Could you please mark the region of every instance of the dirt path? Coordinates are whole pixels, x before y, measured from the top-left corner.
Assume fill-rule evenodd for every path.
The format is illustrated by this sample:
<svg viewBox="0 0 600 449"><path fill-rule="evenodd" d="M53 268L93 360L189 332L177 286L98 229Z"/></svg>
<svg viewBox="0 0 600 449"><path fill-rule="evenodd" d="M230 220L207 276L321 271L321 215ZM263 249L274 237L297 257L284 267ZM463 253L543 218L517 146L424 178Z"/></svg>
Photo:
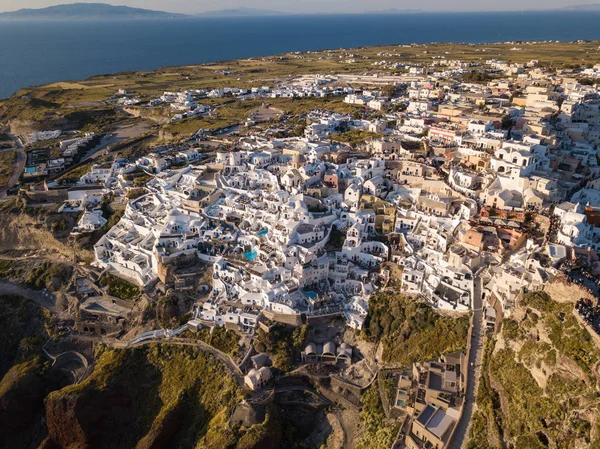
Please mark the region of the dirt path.
<svg viewBox="0 0 600 449"><path fill-rule="evenodd" d="M361 424L360 419L359 412L349 409L338 411L337 410L336 415L339 421L341 427L344 433L344 449L355 449L358 438L357 430Z"/></svg>
<svg viewBox="0 0 600 449"><path fill-rule="evenodd" d="M114 340L98 339L109 346L117 348L126 348L144 346L152 343L169 344L188 346L194 346L205 352L209 353L224 363L227 369L240 386L244 387L244 378L243 374L237 365L230 356L215 348L199 340L189 340L178 338L167 339L160 338L154 339L145 340L135 344L130 344L129 342Z"/></svg>
<svg viewBox="0 0 600 449"><path fill-rule="evenodd" d="M26 154L22 146L21 142L19 138L9 133L9 137L14 141L17 155L14 165L13 172L6 186L3 187L0 191L0 201L7 199L7 191L18 183L20 177L24 170L26 162Z"/></svg>
<svg viewBox="0 0 600 449"><path fill-rule="evenodd" d="M30 300L35 302L42 307L53 313L56 313L55 298L53 294L47 291L42 291L34 290L12 282L3 280L0 280L0 295L8 295L10 294L22 296Z"/></svg>

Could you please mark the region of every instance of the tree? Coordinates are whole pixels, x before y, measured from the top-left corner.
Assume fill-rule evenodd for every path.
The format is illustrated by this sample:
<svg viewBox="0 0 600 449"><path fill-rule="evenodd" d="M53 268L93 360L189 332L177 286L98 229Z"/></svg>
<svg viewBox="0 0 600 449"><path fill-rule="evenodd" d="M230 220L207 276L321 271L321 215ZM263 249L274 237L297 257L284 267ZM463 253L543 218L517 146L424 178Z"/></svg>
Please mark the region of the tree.
<svg viewBox="0 0 600 449"><path fill-rule="evenodd" d="M266 345L263 342L257 341L254 344L254 348L257 353L263 353L267 351Z"/></svg>
<svg viewBox="0 0 600 449"><path fill-rule="evenodd" d="M462 74L462 81L470 83L485 83L494 78L489 74L484 72L478 71L470 71Z"/></svg>
<svg viewBox="0 0 600 449"><path fill-rule="evenodd" d="M501 126L503 130L509 130L513 125L513 120L511 116L510 115L506 115L502 117L502 119Z"/></svg>
<svg viewBox="0 0 600 449"><path fill-rule="evenodd" d="M387 97L392 97L395 95L396 91L397 90L395 85L393 84L388 84L390 85L385 85L381 90L381 92L382 96Z"/></svg>

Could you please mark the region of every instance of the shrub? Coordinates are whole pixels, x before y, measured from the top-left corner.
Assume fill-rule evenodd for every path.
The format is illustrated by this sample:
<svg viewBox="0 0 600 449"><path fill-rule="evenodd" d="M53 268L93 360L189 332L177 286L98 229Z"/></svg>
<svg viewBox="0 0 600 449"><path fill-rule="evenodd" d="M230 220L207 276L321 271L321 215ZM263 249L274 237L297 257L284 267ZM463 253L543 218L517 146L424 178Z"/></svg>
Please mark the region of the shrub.
<svg viewBox="0 0 600 449"><path fill-rule="evenodd" d="M363 406L360 416L361 421L365 428L365 431L356 444L357 449L367 449L390 448L394 440L399 426L395 421L393 424L387 423L376 381L366 390L361 399Z"/></svg>
<svg viewBox="0 0 600 449"><path fill-rule="evenodd" d="M117 297L121 299L127 300L132 299L139 295L140 291L139 287L127 281L109 273L105 273L100 280L100 284L106 287L109 295Z"/></svg>
<svg viewBox="0 0 600 449"><path fill-rule="evenodd" d="M127 193L126 197L130 200L138 198L146 193L145 189L143 188L133 188L135 189L130 189Z"/></svg>
<svg viewBox="0 0 600 449"><path fill-rule="evenodd" d="M453 318L439 315L428 305L418 300L414 300L397 293L380 292L370 297L369 303L369 312L361 336L366 339L376 342L382 341L383 347L383 361L388 362L409 365L416 361L430 359L446 353L466 348L469 320L468 316Z"/></svg>

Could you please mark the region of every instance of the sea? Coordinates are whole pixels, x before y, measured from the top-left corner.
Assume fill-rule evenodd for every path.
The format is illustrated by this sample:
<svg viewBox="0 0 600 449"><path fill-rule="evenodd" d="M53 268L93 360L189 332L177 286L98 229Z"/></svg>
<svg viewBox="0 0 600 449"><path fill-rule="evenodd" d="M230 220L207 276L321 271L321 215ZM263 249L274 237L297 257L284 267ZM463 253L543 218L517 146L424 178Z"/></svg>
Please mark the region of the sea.
<svg viewBox="0 0 600 449"><path fill-rule="evenodd" d="M165 66L183 65L276 54L284 52L344 48L376 45L439 42L485 43L516 40L538 41L543 40L571 41L581 39L600 39L600 12L562 11L543 12L429 13L391 14L302 15L234 18L205 18L121 21L64 21L0 22L0 98L5 98L25 87L59 81L84 79L93 75L139 70L150 70Z"/></svg>

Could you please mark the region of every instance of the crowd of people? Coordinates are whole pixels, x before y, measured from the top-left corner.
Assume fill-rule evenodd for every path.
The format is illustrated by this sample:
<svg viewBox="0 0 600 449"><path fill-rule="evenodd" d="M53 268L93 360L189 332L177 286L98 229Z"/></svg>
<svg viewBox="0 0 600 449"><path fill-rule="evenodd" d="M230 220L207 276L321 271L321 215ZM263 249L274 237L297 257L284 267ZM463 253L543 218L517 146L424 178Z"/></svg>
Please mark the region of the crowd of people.
<svg viewBox="0 0 600 449"><path fill-rule="evenodd" d="M585 298L581 298L576 305L576 309L584 320L596 331L596 333L600 334L600 306L594 304L592 300Z"/></svg>

